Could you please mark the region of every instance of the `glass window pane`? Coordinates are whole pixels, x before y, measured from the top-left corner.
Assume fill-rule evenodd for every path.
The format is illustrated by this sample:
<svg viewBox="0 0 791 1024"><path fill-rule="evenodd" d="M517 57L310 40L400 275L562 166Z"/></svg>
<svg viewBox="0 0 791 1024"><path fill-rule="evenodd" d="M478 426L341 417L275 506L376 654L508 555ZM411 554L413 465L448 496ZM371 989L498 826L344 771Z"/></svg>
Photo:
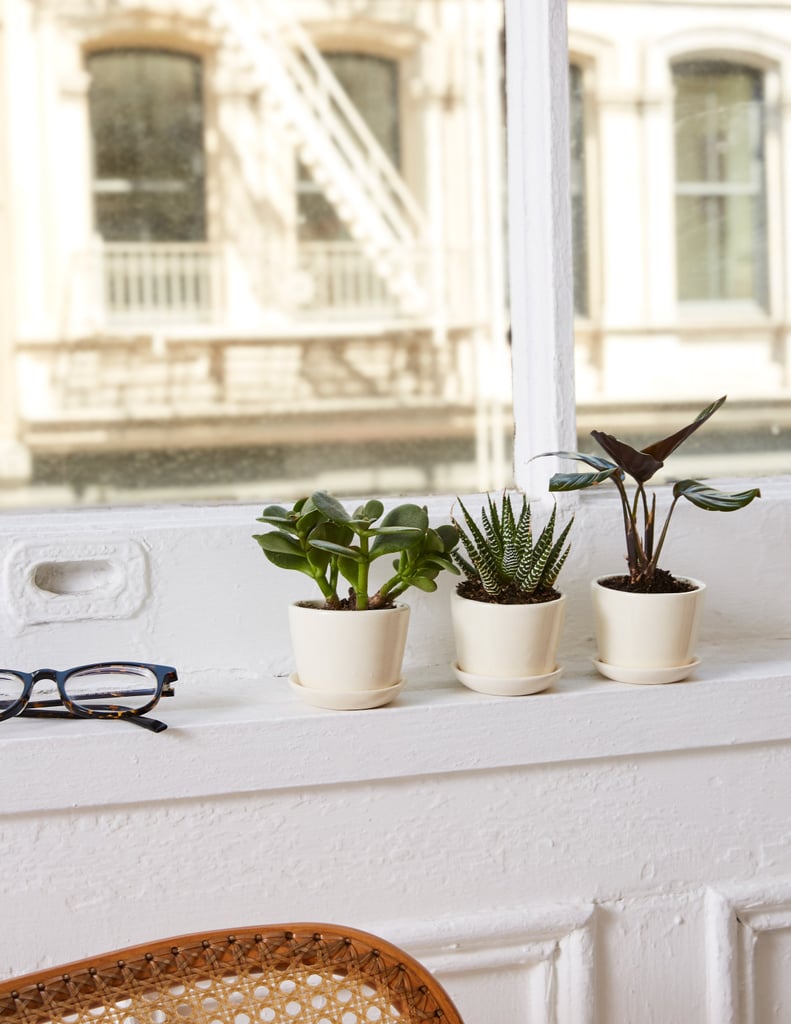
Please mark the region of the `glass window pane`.
<svg viewBox="0 0 791 1024"><path fill-rule="evenodd" d="M195 241L205 239L204 158L201 63L197 58L156 51L117 50L94 53L87 58L91 82L89 97L93 148L96 229L105 241Z"/></svg>
<svg viewBox="0 0 791 1024"><path fill-rule="evenodd" d="M711 300L750 300L763 293L765 282L757 279L764 262L756 259L756 247L761 244L763 220L761 202L748 196L689 196L679 195L676 204L678 271L678 293L680 301Z"/></svg>
<svg viewBox="0 0 791 1024"><path fill-rule="evenodd" d="M367 124L379 144L395 167L400 167L399 64L395 60L359 53L328 52L323 55L330 69Z"/></svg>
<svg viewBox="0 0 791 1024"><path fill-rule="evenodd" d="M200 500L286 500L322 486L346 495L461 491L505 485L511 478L511 394L504 256L503 0L367 0L364 5L328 0L155 0L121 7L85 0L43 5L35 27L26 16L29 0L5 0L20 16L8 19L7 50L26 53L0 88L14 117L0 126L9 167L0 201L0 239L13 272L14 313L0 342L0 368L9 396L0 423L0 485L0 506ZM3 231L5 210L12 210L13 231Z"/></svg>
<svg viewBox="0 0 791 1024"><path fill-rule="evenodd" d="M676 90L676 242L678 257L678 296L681 301L752 300L765 305L766 289L764 171L762 76L758 72L735 65L707 62L677 65L673 71Z"/></svg>
<svg viewBox="0 0 791 1024"><path fill-rule="evenodd" d="M757 2L744 7L720 0L685 4L650 4L641 0L568 0L568 27L572 51L585 74L571 70L572 206L576 269L585 255L589 281L595 282L575 328L578 443L584 450L597 451L589 431L600 428L640 447L675 431L721 394L729 395L724 408L667 461L666 478L791 473L791 360L788 289L791 243L787 225L790 173L781 70L775 45L791 43L791 6ZM579 165L584 165L584 201L594 234L579 231ZM582 156L576 155L580 134L576 110L585 109ZM581 85L584 100L574 98Z"/></svg>

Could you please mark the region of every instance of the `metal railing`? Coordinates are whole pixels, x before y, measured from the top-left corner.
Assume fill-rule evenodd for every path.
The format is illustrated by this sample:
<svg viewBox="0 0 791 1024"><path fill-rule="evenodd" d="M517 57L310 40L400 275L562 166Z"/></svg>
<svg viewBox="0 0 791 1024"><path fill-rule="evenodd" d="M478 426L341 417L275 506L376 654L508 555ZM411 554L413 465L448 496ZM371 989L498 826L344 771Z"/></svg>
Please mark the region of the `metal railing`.
<svg viewBox="0 0 791 1024"><path fill-rule="evenodd" d="M204 243L105 243L99 251L101 282L101 303L108 323L144 324L152 321L189 323L210 321L216 317L221 305L219 283L220 264L218 251Z"/></svg>
<svg viewBox="0 0 791 1024"><path fill-rule="evenodd" d="M311 242L298 244L291 264L261 252L238 253L228 246L205 243L140 243L107 243L96 247L88 258L77 262L90 273L88 305L103 328L163 325L213 324L219 328L254 328L263 316L275 315L288 320L317 319L358 321L368 319L464 321L468 319L470 290L468 256L460 250L438 254L424 246L390 247L373 256L355 242ZM239 295L248 296L242 309ZM407 272L408 280L397 280Z"/></svg>

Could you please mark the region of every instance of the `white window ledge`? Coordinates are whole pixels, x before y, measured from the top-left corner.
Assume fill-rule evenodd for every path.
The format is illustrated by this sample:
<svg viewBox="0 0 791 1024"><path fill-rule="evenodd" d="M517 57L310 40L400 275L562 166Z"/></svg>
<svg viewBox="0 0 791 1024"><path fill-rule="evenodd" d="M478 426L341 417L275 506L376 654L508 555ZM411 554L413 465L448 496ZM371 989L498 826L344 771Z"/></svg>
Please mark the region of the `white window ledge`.
<svg viewBox="0 0 791 1024"><path fill-rule="evenodd" d="M298 702L284 677L235 682L218 678L180 679L175 697L163 700L156 710L170 728L158 736L119 722L45 721L20 718L0 724L0 774L26 783L5 788L4 814L182 799L534 765L791 740L791 663L786 639L772 642L756 639L739 645L738 658L731 644L701 644L702 663L688 682L657 686L631 686L602 680L588 661L567 661L563 678L549 692L524 698L491 698L464 689L443 666L412 672L404 690L390 707L361 712L320 711Z"/></svg>

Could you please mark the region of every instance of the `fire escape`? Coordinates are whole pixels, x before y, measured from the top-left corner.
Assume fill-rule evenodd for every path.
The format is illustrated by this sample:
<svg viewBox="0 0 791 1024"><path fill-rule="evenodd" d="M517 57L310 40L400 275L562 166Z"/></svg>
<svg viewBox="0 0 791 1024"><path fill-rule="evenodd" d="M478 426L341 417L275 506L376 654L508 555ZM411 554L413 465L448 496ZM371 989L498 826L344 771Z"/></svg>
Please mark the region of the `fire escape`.
<svg viewBox="0 0 791 1024"><path fill-rule="evenodd" d="M293 148L296 159L304 166L348 233L349 243L314 247L295 244L290 271L288 315L299 316L312 308L321 315L352 315L376 311L397 318L428 314L431 295L438 292L431 278L426 242L428 235L427 220L415 197L299 21L289 0L195 0L197 9L218 36L225 60L248 92L261 97L269 120ZM132 324L146 320L216 322L224 270L217 262L222 257L212 244L153 246L119 243L103 246L102 255L106 312L111 322ZM104 0L115 10L140 10L134 0ZM282 303L284 259L278 256L275 273Z"/></svg>

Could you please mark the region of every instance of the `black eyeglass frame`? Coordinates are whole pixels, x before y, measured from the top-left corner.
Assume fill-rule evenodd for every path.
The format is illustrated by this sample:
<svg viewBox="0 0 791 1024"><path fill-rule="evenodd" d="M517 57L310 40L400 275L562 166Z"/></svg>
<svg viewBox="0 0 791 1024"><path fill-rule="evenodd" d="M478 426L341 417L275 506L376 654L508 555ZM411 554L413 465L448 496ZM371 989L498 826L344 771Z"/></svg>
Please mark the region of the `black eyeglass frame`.
<svg viewBox="0 0 791 1024"><path fill-rule="evenodd" d="M66 717L112 719L120 719L128 721L154 732L160 732L168 728L164 722L144 717L162 698L175 695L171 684L178 678L176 669L170 666L125 661L96 663L73 667L65 670L41 669L28 673L12 669L0 669L0 675L13 675L24 683L21 696L4 710L0 710L0 721L19 716L34 717ZM113 704L105 706L83 707L68 696L65 688L67 680L78 673L120 673L139 674L140 669L152 674L156 681L156 692L148 703L138 708L129 708ZM43 680L54 681L58 688L59 700L30 701L35 684ZM124 695L108 692L107 697ZM52 707L62 703L62 708ZM97 693L95 697L106 696Z"/></svg>

